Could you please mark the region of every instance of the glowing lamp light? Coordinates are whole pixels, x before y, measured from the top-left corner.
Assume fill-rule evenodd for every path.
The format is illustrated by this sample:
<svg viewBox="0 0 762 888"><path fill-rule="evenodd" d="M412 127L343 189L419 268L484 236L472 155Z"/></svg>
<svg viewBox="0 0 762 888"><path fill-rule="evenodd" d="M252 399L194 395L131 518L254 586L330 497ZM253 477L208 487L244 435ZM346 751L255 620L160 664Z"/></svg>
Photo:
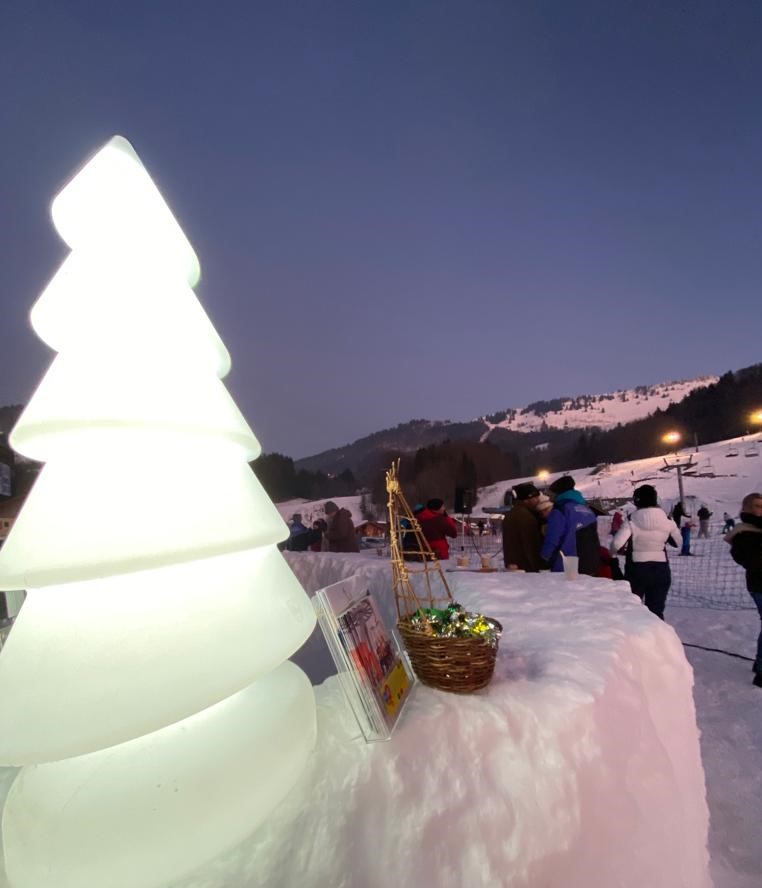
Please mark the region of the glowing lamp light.
<svg viewBox="0 0 762 888"><path fill-rule="evenodd" d="M316 621L310 602L276 547L289 531L247 463L261 452L258 442L221 381L230 366L229 355L192 290L201 273L194 251L128 142L116 136L88 162L53 201L53 223L72 250L31 311L34 329L58 353L10 436L14 449L45 464L0 553L0 590L27 589L27 598L0 657L0 762L22 766L7 798L2 824L6 871L13 888L78 888L168 884L251 833L293 785L309 755L316 733L314 699L308 678L287 660L308 638Z"/></svg>
<svg viewBox="0 0 762 888"><path fill-rule="evenodd" d="M537 479L544 483L548 479L550 474L549 470L545 469L542 469L537 472Z"/></svg>
<svg viewBox="0 0 762 888"><path fill-rule="evenodd" d="M679 432L675 431L670 431L662 436L662 441L667 444L673 446L677 445L680 441L682 436Z"/></svg>
<svg viewBox="0 0 762 888"><path fill-rule="evenodd" d="M762 425L762 410L755 410L750 414L749 419L752 424L757 425Z"/></svg>

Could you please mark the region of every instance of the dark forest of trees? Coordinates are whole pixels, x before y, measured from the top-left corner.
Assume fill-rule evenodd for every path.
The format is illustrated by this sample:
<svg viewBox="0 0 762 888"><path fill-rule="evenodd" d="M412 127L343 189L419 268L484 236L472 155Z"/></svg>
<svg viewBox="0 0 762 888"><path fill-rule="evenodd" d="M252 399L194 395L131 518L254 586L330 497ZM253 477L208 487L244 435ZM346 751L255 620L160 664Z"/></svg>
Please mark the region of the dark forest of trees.
<svg viewBox="0 0 762 888"><path fill-rule="evenodd" d="M296 470L292 458L276 453L264 454L251 464L254 471L269 496L276 502L296 498L304 498L310 500L351 495L357 491L359 485L352 472L348 469L336 476L329 476L319 471L313 472L302 469Z"/></svg>
<svg viewBox="0 0 762 888"><path fill-rule="evenodd" d="M413 454L389 454L384 466L379 466L370 484L372 502L379 508L386 503L385 479L384 471L397 455L400 459L399 476L405 495L412 507L416 503L425 504L428 499L436 497L443 499L450 509L453 505L455 488L476 489L516 475L517 464L513 458L490 443L448 441L420 449Z"/></svg>

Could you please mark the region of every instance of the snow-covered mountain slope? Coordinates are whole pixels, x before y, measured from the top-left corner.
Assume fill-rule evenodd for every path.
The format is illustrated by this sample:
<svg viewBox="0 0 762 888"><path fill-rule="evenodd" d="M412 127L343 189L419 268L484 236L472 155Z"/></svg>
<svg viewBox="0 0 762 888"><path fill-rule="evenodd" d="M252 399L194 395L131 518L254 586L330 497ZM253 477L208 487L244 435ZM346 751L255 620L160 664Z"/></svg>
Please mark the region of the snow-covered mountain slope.
<svg viewBox="0 0 762 888"><path fill-rule="evenodd" d="M748 436L714 443L703 446L686 448L677 455L681 463L692 462L684 468L684 492L690 506L705 502L714 513L714 518L719 519L724 511L737 516L741 500L749 492L762 489L762 432ZM588 499L613 500L630 499L634 488L647 482L656 488L663 506L669 508L678 497L676 470L666 470L665 461L673 463L676 457L673 453L604 466L592 466L552 473L541 482L535 477L527 477L508 479L480 489L474 513L481 515L485 507L502 505L505 492L519 482L532 481L540 486L550 483L563 474L570 474L575 478L577 488ZM323 515L323 500L313 502L297 499L277 504L278 509L287 521L295 511L300 511L306 524ZM355 522L361 521L360 495L335 499L338 505L349 509Z"/></svg>
<svg viewBox="0 0 762 888"><path fill-rule="evenodd" d="M736 517L742 499L748 493L762 489L762 433L756 433L748 436L680 450L678 454L668 454L615 464L551 473L542 483L548 485L563 474L571 474L575 479L577 488L587 499L616 500L630 499L636 486L647 483L656 488L662 505L668 508L679 498L676 470L666 468L665 461L673 465L677 459L683 466L684 493L689 505L705 503L714 514L715 519L719 519L725 510ZM479 490L477 511L491 504L501 506L506 491L521 481L532 481L541 486L536 477L510 479Z"/></svg>
<svg viewBox="0 0 762 888"><path fill-rule="evenodd" d="M500 447L498 439L507 437L507 433L533 435L534 441L527 441L527 447L534 447L543 442L536 437L547 430L556 430L557 434L595 427L605 430L643 418L682 400L694 390L717 382L717 376L702 376L690 380L666 382L603 394L556 398L532 403L522 408L510 408L466 421L416 419L372 434L345 445L296 461L297 468L337 475L348 468L357 474L378 461L379 457L390 452L410 452L445 441L490 441ZM514 439L511 449L521 448Z"/></svg>
<svg viewBox="0 0 762 888"><path fill-rule="evenodd" d="M668 382L598 395L584 395L573 398L557 398L547 401L539 401L519 409L510 409L481 418L488 427L481 439L485 440L493 429L500 428L520 432L538 431L544 428L582 428L595 427L606 429L647 417L659 409L665 409L669 404L679 402L695 389L718 382L717 376L703 376L689 380Z"/></svg>

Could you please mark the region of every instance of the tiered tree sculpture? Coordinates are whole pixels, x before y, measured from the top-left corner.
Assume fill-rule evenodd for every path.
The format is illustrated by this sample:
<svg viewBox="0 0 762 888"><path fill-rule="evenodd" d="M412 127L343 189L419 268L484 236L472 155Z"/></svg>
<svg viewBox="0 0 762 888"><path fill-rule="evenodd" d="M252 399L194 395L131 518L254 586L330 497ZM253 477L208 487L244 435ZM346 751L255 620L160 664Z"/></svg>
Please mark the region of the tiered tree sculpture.
<svg viewBox="0 0 762 888"><path fill-rule="evenodd" d="M53 202L53 223L72 250L32 310L33 329L58 353L10 436L16 451L46 463L0 554L0 589L27 589L27 598L0 658L0 762L22 766L8 796L2 823L6 870L13 886L152 886L167 883L251 832L293 785L315 742L315 708L310 682L287 658L307 640L315 620L309 600L276 547L289 531L248 465L261 448L221 381L230 368L229 355L193 292L201 271L191 246L128 142L116 136L74 177Z"/></svg>

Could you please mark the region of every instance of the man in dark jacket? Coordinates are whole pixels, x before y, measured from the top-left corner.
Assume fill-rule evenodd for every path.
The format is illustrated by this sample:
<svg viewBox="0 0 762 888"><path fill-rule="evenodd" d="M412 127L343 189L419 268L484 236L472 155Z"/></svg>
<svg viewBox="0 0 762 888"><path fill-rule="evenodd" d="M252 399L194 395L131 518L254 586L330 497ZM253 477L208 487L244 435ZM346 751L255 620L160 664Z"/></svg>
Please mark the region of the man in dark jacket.
<svg viewBox="0 0 762 888"><path fill-rule="evenodd" d="M690 520L691 516L686 510L682 501L678 501L672 509L671 517L680 531L682 539L682 545L680 555L685 556L693 555L690 550L691 532L691 524Z"/></svg>
<svg viewBox="0 0 762 888"><path fill-rule="evenodd" d="M328 526L325 535L328 542L328 551L333 552L359 552L359 545L350 512L344 508L339 509L333 501L327 501L324 506Z"/></svg>
<svg viewBox="0 0 762 888"><path fill-rule="evenodd" d="M443 499L433 498L428 501L426 507L418 516L422 531L435 555L441 560L449 559L449 545L446 537L457 538L457 526L454 520L446 513Z"/></svg>
<svg viewBox="0 0 762 888"><path fill-rule="evenodd" d="M731 546L731 555L735 561L745 569L747 588L758 609L762 622L762 494L755 492L744 497L740 514L741 522L726 534L724 538ZM754 664L754 685L762 688L762 630L757 641L756 657Z"/></svg>
<svg viewBox="0 0 762 888"><path fill-rule="evenodd" d="M538 572L543 565L540 555L540 550L542 541L539 517L536 510L541 492L531 483L520 483L513 488L514 502L513 508L505 517L503 523L503 551L505 567L509 570L523 570L529 572Z"/></svg>
<svg viewBox="0 0 762 888"><path fill-rule="evenodd" d="M709 538L709 520L713 514L704 503L702 505L697 512L697 516L699 520L699 530L696 538Z"/></svg>
<svg viewBox="0 0 762 888"><path fill-rule="evenodd" d="M549 492L554 496L554 505L548 517L546 532L540 555L554 572L564 571L562 555L575 556L579 558L579 573L594 576L598 575L600 564L600 543L597 530L597 518L580 493L574 489L575 483L571 476L563 476L550 485Z"/></svg>

